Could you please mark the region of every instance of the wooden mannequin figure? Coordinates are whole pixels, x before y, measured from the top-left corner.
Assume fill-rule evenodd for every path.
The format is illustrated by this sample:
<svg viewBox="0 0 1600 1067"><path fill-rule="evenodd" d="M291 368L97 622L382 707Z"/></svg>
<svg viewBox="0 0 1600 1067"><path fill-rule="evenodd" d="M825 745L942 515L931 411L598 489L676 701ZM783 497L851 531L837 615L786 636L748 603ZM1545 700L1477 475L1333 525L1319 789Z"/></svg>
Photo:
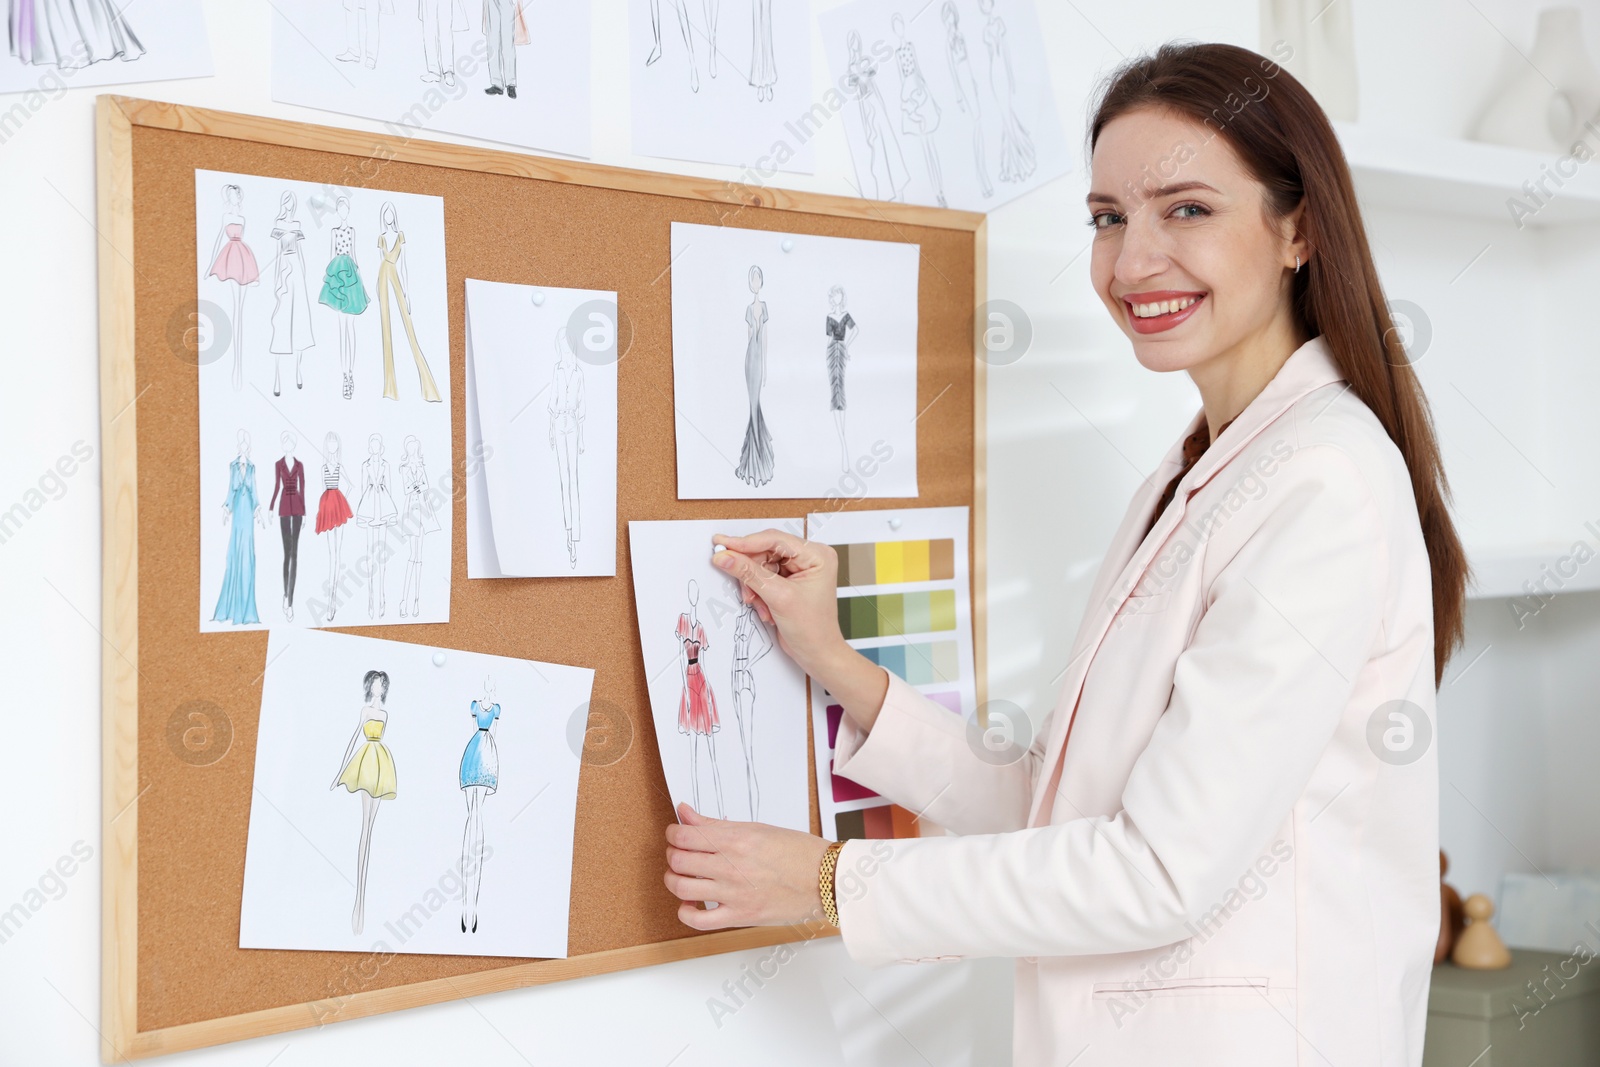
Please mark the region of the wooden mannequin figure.
<svg viewBox="0 0 1600 1067"><path fill-rule="evenodd" d="M1449 959L1453 948L1466 924L1466 916L1459 893L1442 880L1448 869L1448 861L1445 853L1440 850L1441 897L1441 926L1434 959L1436 965Z"/></svg>
<svg viewBox="0 0 1600 1067"><path fill-rule="evenodd" d="M1494 911L1494 905L1488 897L1482 894L1473 894L1465 900L1464 909L1470 922L1457 940L1452 953L1452 962L1465 969L1492 970L1510 967L1511 954L1489 921Z"/></svg>

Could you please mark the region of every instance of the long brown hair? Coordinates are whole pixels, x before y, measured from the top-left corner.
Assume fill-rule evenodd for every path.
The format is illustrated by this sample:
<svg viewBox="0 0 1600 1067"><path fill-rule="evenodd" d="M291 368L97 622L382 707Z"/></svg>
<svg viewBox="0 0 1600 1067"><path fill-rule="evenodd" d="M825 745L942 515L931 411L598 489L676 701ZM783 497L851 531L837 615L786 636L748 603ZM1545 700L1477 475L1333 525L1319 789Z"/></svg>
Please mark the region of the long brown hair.
<svg viewBox="0 0 1600 1067"><path fill-rule="evenodd" d="M1431 567L1435 650L1435 686L1441 684L1446 661L1464 637L1464 605L1469 566L1445 503L1451 498L1428 405L1392 317L1372 258L1349 170L1330 120L1302 84L1273 61L1246 49L1226 44L1168 42L1151 54L1130 60L1109 75L1091 112L1087 159L1107 123L1137 109L1154 108L1184 115L1226 138L1253 177L1264 186L1268 217L1281 220L1304 201L1301 229L1313 252L1307 264L1293 279L1293 314L1307 336L1323 336L1352 392L1372 410L1402 454L1408 468Z"/></svg>

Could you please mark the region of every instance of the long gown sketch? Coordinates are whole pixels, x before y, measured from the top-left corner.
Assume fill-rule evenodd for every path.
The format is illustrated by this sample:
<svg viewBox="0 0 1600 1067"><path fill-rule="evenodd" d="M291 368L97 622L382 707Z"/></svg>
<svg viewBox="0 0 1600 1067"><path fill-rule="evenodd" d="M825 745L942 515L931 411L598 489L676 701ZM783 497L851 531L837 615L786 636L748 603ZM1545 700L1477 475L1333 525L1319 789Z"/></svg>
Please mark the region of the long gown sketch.
<svg viewBox="0 0 1600 1067"><path fill-rule="evenodd" d="M303 465L294 454L296 439L292 433L285 431L280 438L284 451L274 468L274 488L269 507L277 510L283 547L282 585L283 589L283 611L286 620L293 621L293 603L298 567L298 545L305 514L305 475Z"/></svg>
<svg viewBox="0 0 1600 1067"><path fill-rule="evenodd" d="M320 496L315 526L315 534L328 536L329 559L328 578L325 586L328 597L326 621L332 623L338 606L341 547L344 526L353 516L353 512L341 487L343 479L340 437L335 433L329 431L324 442L324 460L321 470L323 490Z"/></svg>
<svg viewBox="0 0 1600 1067"><path fill-rule="evenodd" d="M393 0L342 0L345 11L346 41L346 50L333 58L345 62L362 62L370 69L376 67L380 40L380 16L384 13L394 13Z"/></svg>
<svg viewBox="0 0 1600 1067"><path fill-rule="evenodd" d="M302 358L304 350L314 345L303 245L304 235L300 223L296 217L296 195L291 191L285 191L280 200L280 210L270 235L277 244L277 255L274 272L274 289L276 300L271 320L272 333L269 351L274 354L274 373L273 396L281 393L280 364L279 355L294 354L296 387L303 388Z"/></svg>
<svg viewBox="0 0 1600 1067"><path fill-rule="evenodd" d="M549 407L549 442L556 460L566 538L570 566L576 567L576 545L581 539L581 500L578 458L583 452L584 378L581 365L571 351L566 328L562 327L556 335L557 361L554 368Z"/></svg>
<svg viewBox="0 0 1600 1067"><path fill-rule="evenodd" d="M501 709L495 698L493 677L485 677L483 695L470 703L469 712L474 722L474 731L463 751L458 773L459 785L464 794L467 810L463 839L461 869L464 874L461 923L461 932L476 932L478 924L478 902L481 886L484 843L482 808L486 797L497 791L499 764L496 736Z"/></svg>
<svg viewBox="0 0 1600 1067"><path fill-rule="evenodd" d="M750 84L757 89L757 98L761 101L771 101L774 96L774 86L778 78L773 39L772 0L752 0L752 40Z"/></svg>
<svg viewBox="0 0 1600 1067"><path fill-rule="evenodd" d="M395 379L390 312L391 300L397 306L416 365L423 399L432 402L442 401L428 364L417 340L411 316L412 310L404 252L405 234L398 227L396 206L387 201L380 210L380 231L377 244L382 257L377 280L377 299L379 303L385 379L384 397L398 400L398 393Z"/></svg>
<svg viewBox="0 0 1600 1067"><path fill-rule="evenodd" d="M419 0L418 16L422 23L424 70L420 77L422 81L430 83L442 82L451 88L456 84L454 31L468 30L469 25L463 0Z"/></svg>
<svg viewBox="0 0 1600 1067"><path fill-rule="evenodd" d="M682 39L688 54L688 68L691 90L698 93L699 81L695 52L694 33L686 6L688 0L667 0L675 12ZM647 67L653 65L662 56L661 18L660 9L662 0L649 0L649 7L654 46L644 62Z"/></svg>
<svg viewBox="0 0 1600 1067"><path fill-rule="evenodd" d="M945 0L940 11L946 30L946 51L952 82L955 86L957 103L961 110L970 113L972 123L974 164L984 197L993 196L993 188L988 175L980 94L976 77L971 65L965 37L960 28L959 13L954 0Z"/></svg>
<svg viewBox="0 0 1600 1067"><path fill-rule="evenodd" d="M845 368L850 356L849 348L858 330L855 320L845 308L846 294L842 287L836 285L829 290L829 313L824 326L828 337L826 362L830 385L830 409L834 414L841 452L841 470L848 472L850 467L845 424L846 400L844 378Z"/></svg>
<svg viewBox="0 0 1600 1067"><path fill-rule="evenodd" d="M398 523L398 513L390 489L390 465L383 457L384 445L380 434L369 436L369 454L362 467L362 491L356 507L356 523L367 530L367 560L370 570L368 581L368 618L384 616L386 608L386 561L389 553L385 541L387 528Z"/></svg>
<svg viewBox="0 0 1600 1067"><path fill-rule="evenodd" d="M355 258L355 229L349 222L350 204L348 197L339 196L336 206L340 222L330 231L330 260L325 270L319 302L340 313L340 360L343 376L342 397L352 399L354 387L353 378L356 347L356 318L366 310L370 301Z"/></svg>
<svg viewBox="0 0 1600 1067"><path fill-rule="evenodd" d="M139 59L146 51L114 0L10 0L9 27L11 54L24 63L70 70L113 59L132 61Z"/></svg>
<svg viewBox="0 0 1600 1067"><path fill-rule="evenodd" d="M246 288L259 284L259 267L253 252L243 239L246 221L242 213L242 190L238 184L227 184L221 191L226 210L215 242L208 275L230 284L233 291L233 309L231 323L231 343L233 354L233 387L237 390L243 386L243 306Z"/></svg>
<svg viewBox="0 0 1600 1067"><path fill-rule="evenodd" d="M690 742L690 767L692 804L696 811L704 812L700 802L698 765L701 739L705 742L714 784L717 818L726 818L715 747L715 735L721 728L713 689L704 671L703 654L709 647L703 627L697 617L698 585L692 578L687 587L690 610L680 615L674 632L679 646L682 687L678 717L678 732L688 735Z"/></svg>
<svg viewBox="0 0 1600 1067"><path fill-rule="evenodd" d="M861 37L857 31L851 29L847 38L848 58L845 82L846 89L856 99L867 153L866 175L872 182L871 199L899 201L910 179L899 141L877 82L877 65L863 53ZM869 195L864 187L861 195Z"/></svg>
<svg viewBox="0 0 1600 1067"><path fill-rule="evenodd" d="M1024 182L1034 171L1036 163L1035 152L1031 137L1018 118L1014 109L1015 78L1003 20L994 12L995 0L978 0L979 11L988 19L983 32L988 55L990 88L998 104L1001 126L1001 142L999 176L1005 182Z"/></svg>
<svg viewBox="0 0 1600 1067"><path fill-rule="evenodd" d="M736 475L752 486L764 485L773 477L775 465L775 449L760 407L760 394L766 380L767 340L767 306L760 296L764 276L759 266L753 264L748 275L749 287L754 297L745 310L748 337L744 368L749 407L749 419Z"/></svg>
<svg viewBox="0 0 1600 1067"><path fill-rule="evenodd" d="M256 490L256 468L250 458L250 437L242 428L237 435L238 454L229 464L229 489L224 505L223 521L231 526L223 585L211 620L239 624L259 623L255 592L256 568L255 527L266 527Z"/></svg>
<svg viewBox="0 0 1600 1067"><path fill-rule="evenodd" d="M739 729L747 783L749 819L756 822L759 818L759 785L754 753L755 691L753 666L774 647L771 637L751 604L743 604L734 628L731 656L731 690L734 710ZM733 595L738 600L740 590L735 583Z"/></svg>
<svg viewBox="0 0 1600 1067"><path fill-rule="evenodd" d="M939 207L947 206L942 177L942 169L933 135L939 127L941 115L940 108L929 91L921 70L914 44L906 37L904 19L898 12L891 18L891 26L899 41L895 51L901 84L902 133L919 137L922 143L926 167Z"/></svg>
<svg viewBox="0 0 1600 1067"><path fill-rule="evenodd" d="M397 797L397 777L395 761L384 740L388 718L386 703L390 682L388 674L380 670L368 670L363 679L365 696L356 727L351 737L339 772L329 787L331 791L342 785L351 793L362 793L362 821L357 853L357 876L355 900L351 917L352 933L361 934L364 922L364 905L373 825L381 802Z"/></svg>
<svg viewBox="0 0 1600 1067"><path fill-rule="evenodd" d="M428 498L428 479L419 439L408 435L404 442L405 456L399 470L405 501L401 528L406 535L409 549L408 562L401 595L400 615L407 617L407 598L411 601L410 614L418 617L421 585L423 539L425 534L439 532L441 528L433 504Z"/></svg>

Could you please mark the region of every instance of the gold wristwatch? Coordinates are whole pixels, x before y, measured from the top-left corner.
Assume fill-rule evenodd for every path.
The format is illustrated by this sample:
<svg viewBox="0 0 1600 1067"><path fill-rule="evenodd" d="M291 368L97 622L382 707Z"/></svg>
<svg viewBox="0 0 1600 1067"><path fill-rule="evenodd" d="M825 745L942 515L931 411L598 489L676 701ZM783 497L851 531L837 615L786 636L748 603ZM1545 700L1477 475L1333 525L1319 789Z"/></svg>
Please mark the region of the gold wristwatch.
<svg viewBox="0 0 1600 1067"><path fill-rule="evenodd" d="M819 891L824 915L830 924L837 928L840 924L835 891L835 872L838 858L843 846L843 842L834 842L829 845L822 858L819 871Z"/></svg>

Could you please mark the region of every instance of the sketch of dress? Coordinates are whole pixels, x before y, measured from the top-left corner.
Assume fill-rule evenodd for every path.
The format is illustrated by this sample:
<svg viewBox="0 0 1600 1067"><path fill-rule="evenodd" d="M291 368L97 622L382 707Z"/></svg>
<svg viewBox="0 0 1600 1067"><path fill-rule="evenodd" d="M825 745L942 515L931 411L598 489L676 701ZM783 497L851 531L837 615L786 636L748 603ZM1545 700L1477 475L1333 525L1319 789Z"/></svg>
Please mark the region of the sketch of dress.
<svg viewBox="0 0 1600 1067"><path fill-rule="evenodd" d="M343 785L349 793L362 793L361 831L357 849L357 876L351 920L352 933L361 934L364 922L364 907L373 827L381 802L397 797L397 777L395 761L384 740L389 713L385 706L390 686L389 674L380 670L368 670L363 679L365 701L358 716L358 724L349 741L341 770L328 788L332 791Z"/></svg>
<svg viewBox="0 0 1600 1067"><path fill-rule="evenodd" d="M1018 119L1014 107L1015 81L1003 19L993 12L994 0L980 0L979 8L988 18L984 31L984 39L988 54L990 87L999 107L1001 126L1001 144L999 174L1001 181L1018 182L1026 180L1034 171L1036 163L1034 147L1029 134Z"/></svg>
<svg viewBox="0 0 1600 1067"><path fill-rule="evenodd" d="M757 88L758 100L772 101L774 94L773 87L777 80L774 45L773 41L772 0L752 0L752 22L753 34L749 83Z"/></svg>
<svg viewBox="0 0 1600 1067"><path fill-rule="evenodd" d="M865 172L872 182L871 199L899 200L910 179L909 172L885 103L876 81L877 65L862 53L859 33L851 31L848 39L849 55L845 83L846 89L856 98L867 154ZM864 187L861 194L868 195Z"/></svg>
<svg viewBox="0 0 1600 1067"><path fill-rule="evenodd" d="M425 534L438 532L441 527L432 503L427 497L428 485L426 469L417 438L409 435L405 442L406 456L399 469L404 495L403 513L400 520L402 532L407 536L409 550L407 567L402 587L400 611L403 618L408 614L407 599L412 616L419 614L422 573L423 538Z"/></svg>
<svg viewBox="0 0 1600 1067"><path fill-rule="evenodd" d="M347 224L335 226L331 232L333 256L326 268L319 302L347 315L359 315L367 308L370 299L360 275L359 267L354 257L354 228Z"/></svg>
<svg viewBox="0 0 1600 1067"><path fill-rule="evenodd" d="M845 365L849 358L849 352L845 342L846 334L854 322L849 312L845 312L842 318L837 319L832 315L827 316L825 328L828 339L826 360L830 386L830 410L841 411L846 408L844 379Z"/></svg>
<svg viewBox="0 0 1600 1067"><path fill-rule="evenodd" d="M692 805L696 811L705 811L700 805L698 763L701 738L705 740L713 777L718 818L726 818L720 784L720 770L716 756L714 736L721 728L714 692L704 672L703 655L708 646L704 629L700 622L689 613L682 613L678 621L675 632L680 648L683 686L678 717L678 730L690 738L690 770ZM689 590L691 608L698 601L697 585L691 580Z"/></svg>
<svg viewBox="0 0 1600 1067"><path fill-rule="evenodd" d="M974 164L984 197L993 196L993 188L988 175L980 93L970 60L965 36L959 28L959 13L954 0L944 0L941 13L946 27L946 49L952 81L955 87L958 106L964 111L969 111L972 123Z"/></svg>
<svg viewBox="0 0 1600 1067"><path fill-rule="evenodd" d="M442 400L416 337L410 311L410 300L405 290L399 264L404 249L405 237L404 232L397 232L391 244L381 232L378 238L378 247L382 256L377 282L377 299L379 303L385 377L384 397L398 400L394 367L390 313L390 300L397 306L417 367L423 400L437 402Z"/></svg>
<svg viewBox="0 0 1600 1067"><path fill-rule="evenodd" d="M391 525L397 521L398 515L389 486L390 467L386 460L373 456L363 462L363 488L355 511L357 524L369 527Z"/></svg>
<svg viewBox="0 0 1600 1067"><path fill-rule="evenodd" d="M921 137L927 170L939 207L947 206L937 146L933 136L940 124L941 110L931 95L921 71L914 44L903 36L895 51L901 83L902 132ZM896 33L903 34L905 24L897 12L892 21Z"/></svg>
<svg viewBox="0 0 1600 1067"><path fill-rule="evenodd" d="M394 799L397 795L397 778L395 762L390 751L383 741L386 723L377 719L366 719L361 726L364 741L350 758L337 781L350 792L366 792L375 799Z"/></svg>
<svg viewBox="0 0 1600 1067"><path fill-rule="evenodd" d="M276 301L271 318L271 341L268 350L275 354L292 354L296 356L296 385L304 387L299 358L304 350L314 345L305 263L302 247L303 233L297 221L285 220L280 217L280 223L270 234L278 244L274 283ZM281 391L275 360L274 396Z"/></svg>
<svg viewBox="0 0 1600 1067"><path fill-rule="evenodd" d="M749 332L745 362L745 374L749 407L749 419L736 475L752 486L764 485L773 477L775 466L775 450L761 410L760 395L766 376L767 334L767 307L763 300L746 308L745 315ZM757 305L761 309L757 318Z"/></svg>
<svg viewBox="0 0 1600 1067"><path fill-rule="evenodd" d="M476 786L484 787L489 794L497 790L499 764L497 746L489 727L500 716L500 706L497 702L488 707L476 699L470 703L470 712L475 718L477 728L464 749L459 769L459 783L461 790Z"/></svg>
<svg viewBox="0 0 1600 1067"><path fill-rule="evenodd" d="M759 820L759 784L754 754L754 730L755 688L753 666L772 649L772 639L751 604L744 604L735 625L732 641L731 689L746 771L749 817L751 821Z"/></svg>
<svg viewBox="0 0 1600 1067"><path fill-rule="evenodd" d="M324 463L322 467L324 490L320 496L314 532L321 534L341 527L354 515L346 497L339 488L342 473L340 464L336 462L331 465Z"/></svg>
<svg viewBox="0 0 1600 1067"><path fill-rule="evenodd" d="M229 223L224 227L226 238L218 252L207 274L224 281L232 281L242 286L255 285L259 279L259 267L253 252L243 240L244 223Z"/></svg>
<svg viewBox="0 0 1600 1067"><path fill-rule="evenodd" d="M237 457L230 462L230 482L226 507L230 516L230 537L224 579L212 620L242 624L259 622L255 595L256 561L254 526L258 505L255 477L256 468L252 462Z"/></svg>
<svg viewBox="0 0 1600 1067"><path fill-rule="evenodd" d="M76 69L114 58L130 61L139 59L146 51L113 0L10 0L10 53L26 64Z"/></svg>
<svg viewBox="0 0 1600 1067"><path fill-rule="evenodd" d="M563 332L561 340L562 356L555 365L551 399L548 409L550 418L550 443L555 454L570 565L576 566L576 543L581 540L581 501L578 459L583 450L582 430L584 415L584 378L581 366L570 354Z"/></svg>
<svg viewBox="0 0 1600 1067"><path fill-rule="evenodd" d="M476 729L463 750L458 773L459 788L465 793L467 816L464 828L461 869L464 875L462 897L461 930L476 932L478 924L477 907L481 885L484 845L482 806L486 797L497 791L499 760L494 726L501 713L500 705L494 698L493 679L485 678L483 698L473 700L468 708Z"/></svg>

